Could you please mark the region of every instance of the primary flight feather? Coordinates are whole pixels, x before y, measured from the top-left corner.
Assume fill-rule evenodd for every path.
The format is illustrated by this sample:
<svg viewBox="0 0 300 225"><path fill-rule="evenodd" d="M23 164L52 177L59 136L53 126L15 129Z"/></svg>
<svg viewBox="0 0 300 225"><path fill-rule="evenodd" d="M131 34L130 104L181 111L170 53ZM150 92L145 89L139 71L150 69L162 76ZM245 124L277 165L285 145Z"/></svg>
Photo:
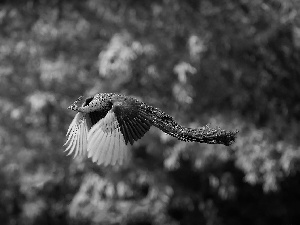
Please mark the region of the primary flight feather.
<svg viewBox="0 0 300 225"><path fill-rule="evenodd" d="M176 123L173 118L157 108L148 105L134 98L114 93L100 93L86 99L80 108L77 104L82 100L82 96L67 108L78 112L71 123L67 132L66 150L70 156L73 152L74 156L83 155L87 152L88 157L98 164L109 165L122 165L128 158L127 145L132 144L139 139L142 138L152 125L160 129L164 132L182 141L189 141L212 144L220 144L229 145L234 142L235 138L237 132L228 132L219 128L215 129L205 126L197 129L184 127Z"/></svg>

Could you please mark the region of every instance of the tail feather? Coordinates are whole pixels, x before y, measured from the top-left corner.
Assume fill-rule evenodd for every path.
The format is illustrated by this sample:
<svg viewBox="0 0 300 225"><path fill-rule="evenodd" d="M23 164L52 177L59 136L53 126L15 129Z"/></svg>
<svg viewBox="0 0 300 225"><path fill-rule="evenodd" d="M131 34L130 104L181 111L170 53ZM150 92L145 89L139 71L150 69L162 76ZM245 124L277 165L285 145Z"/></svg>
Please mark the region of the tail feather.
<svg viewBox="0 0 300 225"><path fill-rule="evenodd" d="M227 146L231 145L235 140L237 132L236 130L235 132L223 130L219 128L212 128L207 125L199 128L190 128L179 125L173 118L160 110L156 108L152 107L147 107L148 116L149 114L153 125L160 129L164 132L182 141L191 142L195 142L211 144L223 144Z"/></svg>

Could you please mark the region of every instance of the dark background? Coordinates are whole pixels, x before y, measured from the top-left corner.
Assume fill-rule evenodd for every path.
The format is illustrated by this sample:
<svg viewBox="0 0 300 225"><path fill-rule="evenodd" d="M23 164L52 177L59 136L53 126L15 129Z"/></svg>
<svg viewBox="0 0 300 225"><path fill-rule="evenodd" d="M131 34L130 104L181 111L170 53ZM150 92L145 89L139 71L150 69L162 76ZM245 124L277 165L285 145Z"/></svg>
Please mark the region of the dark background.
<svg viewBox="0 0 300 225"><path fill-rule="evenodd" d="M185 1L169 0L139 1L135 0L94 0L82 1L34 0L1 1L0 6L0 220L2 225L81 224L138 224L231 225L300 224L300 151L299 147L300 95L300 36L299 1L265 0L189 0ZM66 130L75 113L66 109L79 95L88 96L99 92L115 92L135 96L147 103L160 108L174 117L181 124L192 127L202 126L209 123L227 130L240 130L236 142L231 146L186 143L177 141L154 128L132 147L132 159L129 165L123 168L105 168L92 164L89 159L74 159L63 152Z"/></svg>

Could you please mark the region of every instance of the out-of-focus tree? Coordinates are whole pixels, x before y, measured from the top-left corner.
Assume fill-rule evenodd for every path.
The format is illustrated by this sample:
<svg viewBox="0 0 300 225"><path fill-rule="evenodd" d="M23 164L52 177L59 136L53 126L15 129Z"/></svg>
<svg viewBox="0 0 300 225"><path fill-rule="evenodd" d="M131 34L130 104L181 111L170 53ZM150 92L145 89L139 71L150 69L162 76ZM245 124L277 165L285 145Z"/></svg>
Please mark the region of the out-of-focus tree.
<svg viewBox="0 0 300 225"><path fill-rule="evenodd" d="M48 1L35 0L21 1L0 1L0 163L0 220L4 224L272 224L298 224L300 220L298 213L299 203L299 124L300 68L298 64L300 57L300 23L298 14L300 5L296 0L285 1L275 0L239 0L219 1L205 0L171 1L167 0L141 1L128 0ZM132 148L132 161L126 168L104 168L94 165L87 159L73 160L65 156L62 146L67 126L73 115L65 108L80 95L90 95L99 92L117 92L135 96L166 111L183 124L196 127L209 123L229 129L240 129L237 141L232 147L181 143L154 129Z"/></svg>

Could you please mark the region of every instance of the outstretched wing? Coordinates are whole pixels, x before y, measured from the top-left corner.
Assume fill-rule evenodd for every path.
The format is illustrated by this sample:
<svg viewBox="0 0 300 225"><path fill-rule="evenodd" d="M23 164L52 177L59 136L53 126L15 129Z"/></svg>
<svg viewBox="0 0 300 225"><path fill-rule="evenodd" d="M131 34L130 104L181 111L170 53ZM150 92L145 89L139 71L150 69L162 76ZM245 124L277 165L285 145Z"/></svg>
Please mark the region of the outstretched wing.
<svg viewBox="0 0 300 225"><path fill-rule="evenodd" d="M140 110L140 103L136 100L132 98L119 98L117 99L112 99L112 108L107 113L104 118L100 119L97 123L93 125L88 134L88 157L99 164L110 165L118 164L120 165L127 161L129 153L127 147L128 143L132 144L143 136L150 128L151 124L145 113Z"/></svg>
<svg viewBox="0 0 300 225"><path fill-rule="evenodd" d="M126 97L122 99L117 99L113 101L112 111L115 113L118 122L126 144L128 143L132 144L139 139L144 136L144 134L151 128L151 123L146 113L142 110L141 103L137 100L130 97Z"/></svg>
<svg viewBox="0 0 300 225"><path fill-rule="evenodd" d="M90 130L88 134L88 145L87 149L88 153L88 157L92 159L93 162L97 162L97 164L112 165L118 164L120 165L127 161L128 155L128 150L121 132L120 127L114 112L110 110L103 119L99 120Z"/></svg>
<svg viewBox="0 0 300 225"><path fill-rule="evenodd" d="M87 141L88 127L86 115L80 112L78 112L75 116L68 129L67 134L67 140L64 145L68 146L67 147L65 151L68 151L68 155L74 153L74 158L78 155L84 155L87 148Z"/></svg>

